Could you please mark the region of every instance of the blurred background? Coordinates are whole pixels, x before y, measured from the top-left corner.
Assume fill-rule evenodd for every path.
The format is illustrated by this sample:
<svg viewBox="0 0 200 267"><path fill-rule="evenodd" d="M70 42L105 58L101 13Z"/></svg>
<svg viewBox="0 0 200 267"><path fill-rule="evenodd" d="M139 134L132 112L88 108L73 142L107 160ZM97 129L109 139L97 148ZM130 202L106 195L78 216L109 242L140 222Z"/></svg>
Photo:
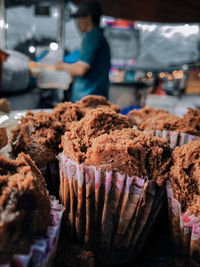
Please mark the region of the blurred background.
<svg viewBox="0 0 200 267"><path fill-rule="evenodd" d="M100 20L111 49L110 90L109 99L123 108L139 107L145 105L166 109L175 114L180 115L186 112L187 107L200 108L200 24L198 11L200 7L200 1L166 1L159 0L151 1L119 1L102 1L101 2L105 15ZM70 14L74 12L81 1L70 1L58 0L44 1L0 0L0 97L6 97L10 102L13 110L26 109L51 108L63 100L64 91L68 90L70 79L66 72L59 71L51 72L30 67L30 60L39 63L54 65L58 59L71 63L78 61L83 36L78 29L75 20L70 18Z"/></svg>

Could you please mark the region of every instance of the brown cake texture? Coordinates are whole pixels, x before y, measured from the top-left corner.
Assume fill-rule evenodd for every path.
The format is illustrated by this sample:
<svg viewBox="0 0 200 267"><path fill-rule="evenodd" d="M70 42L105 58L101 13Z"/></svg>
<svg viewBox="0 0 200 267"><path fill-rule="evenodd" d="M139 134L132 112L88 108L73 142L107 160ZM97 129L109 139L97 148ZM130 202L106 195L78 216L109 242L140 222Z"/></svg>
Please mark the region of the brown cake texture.
<svg viewBox="0 0 200 267"><path fill-rule="evenodd" d="M35 114L29 110L24 118L22 116L21 123L12 131L11 138L12 152L15 157L18 153L23 152L29 154L35 162L39 168L44 167L47 162L54 160L59 151L59 146L61 138L62 132L62 124L56 120L54 115L52 114L41 111Z"/></svg>
<svg viewBox="0 0 200 267"><path fill-rule="evenodd" d="M128 118L113 111L99 108L88 113L83 119L71 126L70 131L65 133L65 136L62 141L63 151L66 157L74 160L79 163L85 162L88 165L107 170L107 171L114 170L123 174L142 176L147 176L151 178L155 178L160 185L163 181L163 180L168 178L168 173L171 162L171 150L167 141L159 137L153 137L149 134L145 134L138 130L134 130L129 127Z"/></svg>
<svg viewBox="0 0 200 267"><path fill-rule="evenodd" d="M21 153L16 160L10 160L0 156L0 263L7 263L12 260L12 256L17 253L18 254L28 253L29 249L34 237L40 235L46 237L47 229L51 222L50 211L50 202L44 179L35 164L28 155Z"/></svg>
<svg viewBox="0 0 200 267"><path fill-rule="evenodd" d="M116 113L116 112L110 109L102 108L98 108L88 112L79 122L73 122L70 128L70 131L65 133L65 135L62 140L62 145L64 154L68 157L75 160L79 163L84 162L88 148L91 146L94 139L95 138L105 133L110 133L110 131L117 129L129 128L130 124L127 117Z"/></svg>
<svg viewBox="0 0 200 267"><path fill-rule="evenodd" d="M91 109L98 108L102 107L100 108L106 107L111 109L117 112L118 114L120 111L120 107L114 104L113 104L107 100L104 96L93 95L90 95L83 97L81 100L76 102L81 108L81 109L86 111L86 112Z"/></svg>
<svg viewBox="0 0 200 267"><path fill-rule="evenodd" d="M149 118L145 121L141 123L138 127L139 129L147 131L154 130L163 130L174 131L191 134L192 135L197 135L197 131L192 127L186 124L185 123L184 119L181 118L175 115L173 115L169 113L161 113Z"/></svg>
<svg viewBox="0 0 200 267"><path fill-rule="evenodd" d="M147 119L147 120L140 124L139 128L146 131L151 130L167 130L174 131L177 129L180 118L177 116L167 113L161 113Z"/></svg>
<svg viewBox="0 0 200 267"><path fill-rule="evenodd" d="M173 165L170 171L170 179L175 198L181 203L182 212L189 210L197 216L200 216L200 181L199 177L200 169L200 141L198 140L196 141L192 141L187 144L180 147L176 147L173 153Z"/></svg>
<svg viewBox="0 0 200 267"><path fill-rule="evenodd" d="M0 127L0 149L7 145L8 141L8 139L7 132L5 127Z"/></svg>
<svg viewBox="0 0 200 267"><path fill-rule="evenodd" d="M159 114L169 114L169 112L161 109L155 109L151 107L144 107L140 109L134 109L130 111L127 115L131 122L133 127L135 125L139 127L141 123L142 123L147 120L147 119L155 116Z"/></svg>
<svg viewBox="0 0 200 267"><path fill-rule="evenodd" d="M120 130L111 131L110 134L104 134L94 139L91 147L87 151L85 160L86 164L109 171L113 170L122 174L127 174L131 177L132 176L146 176L155 179L159 185L163 184L164 180L168 178L168 172L170 168L171 162L171 150L167 141L159 137L153 137L150 135L144 135L141 131L130 129L124 129Z"/></svg>
<svg viewBox="0 0 200 267"><path fill-rule="evenodd" d="M183 116L183 121L184 125L185 125L192 128L197 133L194 135L200 135L200 109L194 109L188 108L188 112Z"/></svg>
<svg viewBox="0 0 200 267"><path fill-rule="evenodd" d="M56 121L57 119L60 123L61 122L63 129L63 135L65 131L68 131L70 126L73 121L78 121L84 116L85 112L79 106L79 105L71 103L72 102L66 102L58 104L54 109L53 112L54 116L55 114Z"/></svg>

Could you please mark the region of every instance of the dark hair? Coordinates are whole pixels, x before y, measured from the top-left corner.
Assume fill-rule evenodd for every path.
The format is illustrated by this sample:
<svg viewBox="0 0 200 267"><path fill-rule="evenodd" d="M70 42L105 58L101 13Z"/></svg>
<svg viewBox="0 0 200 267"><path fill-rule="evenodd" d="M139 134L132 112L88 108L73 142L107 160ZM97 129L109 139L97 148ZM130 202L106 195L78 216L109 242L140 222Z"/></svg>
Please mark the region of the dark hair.
<svg viewBox="0 0 200 267"><path fill-rule="evenodd" d="M100 18L102 14L102 9L100 3L96 1L87 0L80 3L80 4L77 12L71 15L73 17L84 17L88 15L90 15L92 19L92 22L97 26L99 26L100 22Z"/></svg>
<svg viewBox="0 0 200 267"><path fill-rule="evenodd" d="M92 22L96 25L94 26L99 26L100 22L100 16L98 15L90 14L92 19Z"/></svg>

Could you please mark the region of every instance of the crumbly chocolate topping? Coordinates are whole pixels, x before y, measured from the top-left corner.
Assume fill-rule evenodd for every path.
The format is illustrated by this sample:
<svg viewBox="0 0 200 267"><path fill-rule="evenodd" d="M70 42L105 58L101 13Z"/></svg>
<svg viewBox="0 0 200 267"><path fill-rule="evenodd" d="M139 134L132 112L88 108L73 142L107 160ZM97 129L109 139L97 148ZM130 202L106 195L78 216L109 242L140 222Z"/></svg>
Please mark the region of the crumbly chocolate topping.
<svg viewBox="0 0 200 267"><path fill-rule="evenodd" d="M164 179L168 178L168 173L171 162L171 150L167 141L161 138L142 133L141 131L130 129L128 119L126 116L120 115L109 109L108 110L99 108L91 111L81 120L71 126L70 131L65 133L65 136L62 141L63 151L65 155L79 163L85 162L88 165L90 165L107 170L114 170L118 172L127 174L131 176L135 175L140 176L148 176L157 180L158 184L162 184Z"/></svg>
<svg viewBox="0 0 200 267"><path fill-rule="evenodd" d="M120 107L109 102L105 97L96 95L90 95L86 96L79 101L76 102L77 106L78 104L82 110L88 111L88 110L101 107L101 108L106 107L111 109L117 112L118 114L120 111Z"/></svg>
<svg viewBox="0 0 200 267"><path fill-rule="evenodd" d="M5 127L0 127L0 149L7 145L8 141L8 139L7 132Z"/></svg>
<svg viewBox="0 0 200 267"><path fill-rule="evenodd" d="M26 116L21 119L21 123L13 131L12 129L11 140L12 152L15 157L18 153L23 152L29 154L36 163L39 168L43 167L48 162L54 160L59 151L59 145L61 140L62 130L62 124L56 120L54 115L41 111L35 115L33 112L29 111Z"/></svg>
<svg viewBox="0 0 200 267"><path fill-rule="evenodd" d="M11 256L16 253L22 253L27 252L35 235L42 235L46 237L47 229L51 222L50 211L50 202L43 177L29 155L21 153L16 160L10 160L0 156L0 256L1 254L0 261L5 263L11 260Z"/></svg>
<svg viewBox="0 0 200 267"><path fill-rule="evenodd" d="M159 114L169 114L169 112L164 110L158 109L157 110L151 107L144 107L138 110L136 109L131 110L127 115L131 122L132 126L136 125L137 126L140 128L140 124L147 120L147 119L155 116Z"/></svg>
<svg viewBox="0 0 200 267"><path fill-rule="evenodd" d="M114 170L123 174L127 174L130 176L147 176L156 180L159 185L163 184L163 181L168 178L168 172L170 167L171 161L171 150L169 147L168 142L158 137L153 137L136 130L130 129L124 129L120 130L111 131L110 134L105 134L98 137L94 139L91 147L87 151L85 160L86 164L94 166L98 168L104 169L108 171Z"/></svg>
<svg viewBox="0 0 200 267"><path fill-rule="evenodd" d="M188 112L183 117L183 124L188 127L192 128L195 135L200 135L200 109L196 109L196 110L189 108L188 107Z"/></svg>
<svg viewBox="0 0 200 267"><path fill-rule="evenodd" d="M200 140L194 141L180 147L176 147L173 153L173 165L170 171L170 178L175 198L181 203L182 213L189 209L193 213L198 216L200 216L200 181L199 177L200 169Z"/></svg>
<svg viewBox="0 0 200 267"><path fill-rule="evenodd" d="M62 123L63 129L63 135L65 131L68 131L70 126L71 126L71 122L75 121L79 121L84 115L84 113L80 107L79 106L79 105L71 103L72 102L66 102L58 104L55 108L54 107L53 113L58 121Z"/></svg>
<svg viewBox="0 0 200 267"><path fill-rule="evenodd" d="M174 131L191 134L192 135L200 135L200 131L199 133L193 126L188 123L185 122L185 119L179 117L171 114L167 112L163 112L161 111L157 114L153 114L152 112L152 116L151 116L138 125L138 127L139 129L147 131L152 130L165 130Z"/></svg>
<svg viewBox="0 0 200 267"><path fill-rule="evenodd" d="M139 128L146 131L151 130L167 130L174 131L178 128L178 124L180 120L181 119L177 116L167 113L161 113L147 119L147 120L140 124Z"/></svg>
<svg viewBox="0 0 200 267"><path fill-rule="evenodd" d="M121 129L131 127L127 117L119 114L110 109L102 108L98 108L90 111L78 122L71 123L70 132L66 132L64 137L62 140L62 145L64 153L70 158L80 163L84 161L88 148L91 146L94 139L95 138L105 133L110 133L110 131L117 129Z"/></svg>

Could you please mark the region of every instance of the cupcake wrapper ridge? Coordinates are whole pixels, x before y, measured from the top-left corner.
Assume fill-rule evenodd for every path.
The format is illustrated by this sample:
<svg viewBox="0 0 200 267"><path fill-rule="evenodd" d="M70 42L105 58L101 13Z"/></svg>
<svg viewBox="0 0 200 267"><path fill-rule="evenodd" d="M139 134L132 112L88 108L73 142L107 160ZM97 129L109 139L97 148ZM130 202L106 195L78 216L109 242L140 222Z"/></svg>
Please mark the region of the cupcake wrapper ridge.
<svg viewBox="0 0 200 267"><path fill-rule="evenodd" d="M25 255L14 255L11 263L0 265L0 267L5 267L18 266L22 267L33 266L51 266L53 261L57 246L58 236L59 236L61 220L63 211L63 207L59 203L54 197L51 197L51 210L52 222L51 226L48 227L47 234L47 238L39 238L35 239L33 244L30 249L29 254Z"/></svg>
<svg viewBox="0 0 200 267"><path fill-rule="evenodd" d="M70 232L73 233L73 240L78 240L80 245L90 249L95 249L98 256L102 255L106 262L111 263L121 261L127 261L128 257L132 257L130 251L134 252L134 248L137 247L138 241L145 227L147 227L147 222L150 226L149 215L151 217L152 226L157 217L156 211L159 206L155 198L159 197L159 204L161 205L163 198L163 193L165 190L159 190L154 180L149 181L146 177L130 177L114 171L107 172L101 169L97 169L93 166L86 166L83 164L79 164L65 157L63 153L58 154L60 174L60 196L65 206L68 217ZM143 244L146 242L143 239Z"/></svg>
<svg viewBox="0 0 200 267"><path fill-rule="evenodd" d="M176 200L173 196L173 192L170 181L166 181L166 185L168 201L168 208L171 227L172 235L173 240L175 249L176 249L175 253L181 255L179 256L186 257L186 258L190 256L195 259L199 264L200 262L200 223L199 218L187 211L184 213L181 212L181 205L178 200Z"/></svg>
<svg viewBox="0 0 200 267"><path fill-rule="evenodd" d="M195 141L199 139L199 136L196 136L185 133L182 133L174 131L162 130L164 131L158 130L151 130L153 131L149 131L155 136L162 137L164 139L169 141L170 145L170 146L173 150L176 146L181 146L185 144L187 144L191 141Z"/></svg>
<svg viewBox="0 0 200 267"><path fill-rule="evenodd" d="M170 145L170 146L173 150L176 146L181 146L185 144L187 144L191 141L195 141L199 139L199 136L191 135L192 134L183 133L175 131L163 130L149 130L143 132L150 133L154 136L161 137L164 139L169 141ZM134 126L133 129L137 129L137 126Z"/></svg>

